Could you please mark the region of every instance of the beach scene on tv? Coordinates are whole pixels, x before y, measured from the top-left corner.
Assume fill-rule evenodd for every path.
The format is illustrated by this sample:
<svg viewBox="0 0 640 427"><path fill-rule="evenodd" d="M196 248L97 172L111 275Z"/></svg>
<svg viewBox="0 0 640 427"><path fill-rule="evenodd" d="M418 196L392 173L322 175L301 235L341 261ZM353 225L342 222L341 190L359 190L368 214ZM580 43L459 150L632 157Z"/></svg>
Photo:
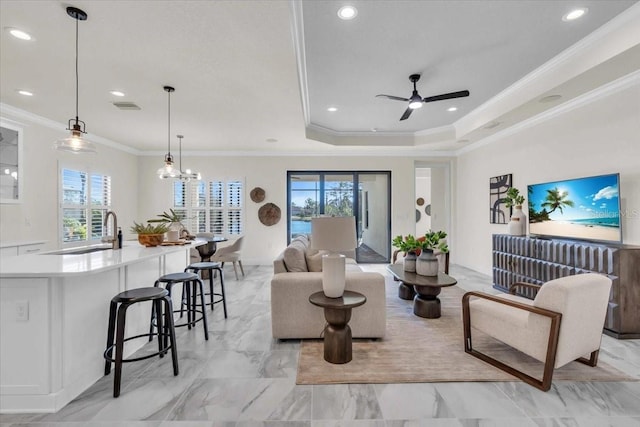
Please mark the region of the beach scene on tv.
<svg viewBox="0 0 640 427"><path fill-rule="evenodd" d="M617 174L592 177L530 185L528 187L529 219L529 234L592 240L621 242L619 190L619 182Z"/></svg>

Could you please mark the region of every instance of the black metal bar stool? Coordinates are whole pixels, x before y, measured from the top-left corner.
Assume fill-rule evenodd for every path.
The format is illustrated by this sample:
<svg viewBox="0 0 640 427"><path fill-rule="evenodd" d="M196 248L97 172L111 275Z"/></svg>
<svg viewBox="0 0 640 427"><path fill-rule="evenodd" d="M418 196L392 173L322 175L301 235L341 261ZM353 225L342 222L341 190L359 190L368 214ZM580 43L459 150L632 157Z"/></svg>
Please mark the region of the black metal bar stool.
<svg viewBox="0 0 640 427"><path fill-rule="evenodd" d="M120 396L122 363L134 362L157 356L161 358L171 349L174 376L178 375L179 371L178 366L177 350L175 344L175 332L173 320L173 308L171 299L167 290L154 287L147 287L125 291L112 298L110 305L110 310L107 343L104 355L105 361L105 376L111 372L111 364L115 362L114 383L114 389L113 394L114 398ZM158 313L157 322L157 333L143 334L124 338L126 318L126 312L129 306L144 301L151 301L154 307L154 311ZM123 358L124 342L131 340L148 336L152 338L153 334L158 336L158 352L140 357L127 359ZM115 358L112 354L115 346Z"/></svg>
<svg viewBox="0 0 640 427"><path fill-rule="evenodd" d="M224 279L223 270L219 262L197 262L189 265L185 270L185 272L191 271L200 275L202 271L208 271L209 278L210 292L205 295L210 295L210 302L209 304L212 311L214 308L214 304L222 302L224 311L224 317L227 318L227 311L224 286ZM214 293L214 271L218 272L220 277L221 293ZM216 296L220 298L215 299Z"/></svg>
<svg viewBox="0 0 640 427"><path fill-rule="evenodd" d="M194 273L183 272L173 273L162 276L155 282L154 287L158 287L163 284L168 292L170 298L173 285L177 283L182 283L183 287L182 304L187 306L187 320L185 323L175 324L175 328L186 326L190 329L195 326L197 322L202 321L204 332L205 340L208 340L208 331L206 315L206 308L203 284L198 275ZM153 337L152 333L155 326L155 310L153 310L151 319L149 340L151 341ZM198 311L197 297L200 293L200 308ZM180 312L182 315L182 306L181 309L172 311L175 313ZM200 313L200 317L196 316Z"/></svg>

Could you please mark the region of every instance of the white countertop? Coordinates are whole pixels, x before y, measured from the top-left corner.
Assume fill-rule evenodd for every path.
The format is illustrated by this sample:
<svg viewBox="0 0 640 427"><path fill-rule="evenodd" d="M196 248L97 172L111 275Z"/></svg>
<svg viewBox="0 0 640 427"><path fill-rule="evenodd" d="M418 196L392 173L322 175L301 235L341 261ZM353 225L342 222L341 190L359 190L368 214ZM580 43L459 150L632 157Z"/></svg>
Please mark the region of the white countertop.
<svg viewBox="0 0 640 427"><path fill-rule="evenodd" d="M100 251L86 254L54 254L50 252L44 253L0 257L0 278L23 277L60 277L89 274L108 270L143 260L161 256L167 254L183 251L193 248L206 242L198 239L188 244L184 245L145 247L136 242L125 242L122 249Z"/></svg>

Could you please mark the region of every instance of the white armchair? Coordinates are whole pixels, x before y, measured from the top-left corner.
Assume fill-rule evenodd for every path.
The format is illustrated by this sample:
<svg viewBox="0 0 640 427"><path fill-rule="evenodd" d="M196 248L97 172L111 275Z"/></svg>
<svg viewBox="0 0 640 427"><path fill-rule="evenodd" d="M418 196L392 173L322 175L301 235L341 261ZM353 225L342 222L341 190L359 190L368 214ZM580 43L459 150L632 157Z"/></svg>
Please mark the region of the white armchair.
<svg viewBox="0 0 640 427"><path fill-rule="evenodd" d="M223 267L225 262L232 262L236 278L238 281L238 274L236 264L238 264L243 276L245 275L242 264L241 259L241 251L243 240L243 236L241 236L232 244L228 246L220 247L215 252L211 257L211 262L221 262Z"/></svg>
<svg viewBox="0 0 640 427"><path fill-rule="evenodd" d="M465 353L466 352L511 374L531 385L545 391L550 389L554 369L576 360L591 366L596 366L612 281L605 276L594 274L580 274L565 277L547 282L541 286L524 283L516 283L510 287L510 294L499 295L495 296L477 292L468 292L462 297ZM533 377L473 348L471 329L480 331L544 363L544 368L542 380ZM536 288L537 294L534 300L515 295L516 291L522 288Z"/></svg>

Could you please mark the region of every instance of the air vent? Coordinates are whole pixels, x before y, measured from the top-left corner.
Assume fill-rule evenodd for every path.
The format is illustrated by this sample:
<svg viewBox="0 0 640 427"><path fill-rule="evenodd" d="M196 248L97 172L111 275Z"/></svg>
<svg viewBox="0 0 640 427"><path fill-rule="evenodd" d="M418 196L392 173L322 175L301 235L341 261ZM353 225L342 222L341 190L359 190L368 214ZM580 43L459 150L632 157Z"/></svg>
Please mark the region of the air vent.
<svg viewBox="0 0 640 427"><path fill-rule="evenodd" d="M132 102L113 102L113 105L118 108L122 110L142 110L139 106Z"/></svg>

